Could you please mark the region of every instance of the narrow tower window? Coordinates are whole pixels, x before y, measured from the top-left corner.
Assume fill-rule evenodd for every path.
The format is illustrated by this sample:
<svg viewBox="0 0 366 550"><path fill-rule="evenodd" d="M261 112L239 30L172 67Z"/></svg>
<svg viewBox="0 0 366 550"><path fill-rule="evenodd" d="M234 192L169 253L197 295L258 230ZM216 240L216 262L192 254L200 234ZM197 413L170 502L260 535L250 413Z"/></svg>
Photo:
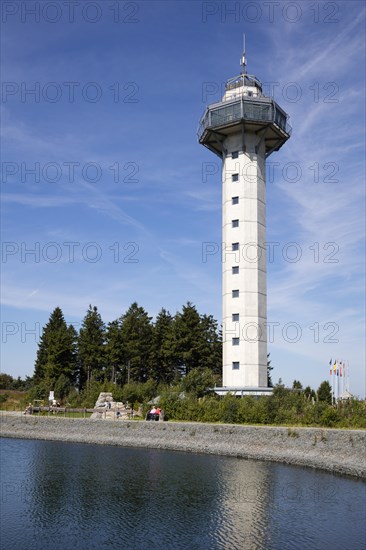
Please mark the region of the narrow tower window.
<svg viewBox="0 0 366 550"><path fill-rule="evenodd" d="M239 313L233 313L232 316L232 321L234 322L238 322L239 320Z"/></svg>
<svg viewBox="0 0 366 550"><path fill-rule="evenodd" d="M239 155L239 151L233 151L231 155L232 159L237 159Z"/></svg>
<svg viewBox="0 0 366 550"><path fill-rule="evenodd" d="M239 174L237 173L233 174L232 175L232 181L235 182L239 180Z"/></svg>
<svg viewBox="0 0 366 550"><path fill-rule="evenodd" d="M233 220L232 221L232 228L236 228L239 227L239 220L237 219Z"/></svg>
<svg viewBox="0 0 366 550"><path fill-rule="evenodd" d="M239 198L237 195L236 197L232 197L232 204L234 205L239 203Z"/></svg>
<svg viewBox="0 0 366 550"><path fill-rule="evenodd" d="M239 249L239 242L235 242L237 243L232 243L232 251L238 251Z"/></svg>
<svg viewBox="0 0 366 550"><path fill-rule="evenodd" d="M239 370L240 366L240 363L238 361L234 361L233 363L232 361L232 369L235 370Z"/></svg>
<svg viewBox="0 0 366 550"><path fill-rule="evenodd" d="M236 290L232 290L232 298L238 298L239 296L239 291L237 288Z"/></svg>
<svg viewBox="0 0 366 550"><path fill-rule="evenodd" d="M232 345L235 346L239 345L239 339L238 337L234 337L233 339L232 337Z"/></svg>
<svg viewBox="0 0 366 550"><path fill-rule="evenodd" d="M239 274L239 266L233 266L232 269L232 274Z"/></svg>

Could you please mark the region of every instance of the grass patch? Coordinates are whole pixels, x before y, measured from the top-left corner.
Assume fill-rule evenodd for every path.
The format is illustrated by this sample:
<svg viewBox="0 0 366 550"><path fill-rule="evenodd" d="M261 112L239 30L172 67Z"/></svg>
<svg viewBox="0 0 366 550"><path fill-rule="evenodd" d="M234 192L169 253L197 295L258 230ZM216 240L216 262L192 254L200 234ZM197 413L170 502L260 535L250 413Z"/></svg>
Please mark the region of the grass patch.
<svg viewBox="0 0 366 550"><path fill-rule="evenodd" d="M28 395L26 391L12 390L0 390L0 405L3 410L21 410L25 408L26 404L28 404L28 399L27 395Z"/></svg>

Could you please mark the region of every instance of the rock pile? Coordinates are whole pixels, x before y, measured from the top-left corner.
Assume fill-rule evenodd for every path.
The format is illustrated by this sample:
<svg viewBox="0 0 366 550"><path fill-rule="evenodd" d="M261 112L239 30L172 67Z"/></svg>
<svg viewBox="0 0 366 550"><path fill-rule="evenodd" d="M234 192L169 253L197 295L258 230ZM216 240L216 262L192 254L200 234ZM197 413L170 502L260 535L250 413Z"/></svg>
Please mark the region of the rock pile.
<svg viewBox="0 0 366 550"><path fill-rule="evenodd" d="M130 407L122 402L115 402L113 399L112 393L106 392L101 392L97 400L94 408L97 409L91 416L92 419L97 419L116 420L120 419L124 420L134 418L132 417L138 414Z"/></svg>
<svg viewBox="0 0 366 550"><path fill-rule="evenodd" d="M113 403L113 398L112 393L102 392L100 393L95 405L95 408L101 408L108 407L109 402L110 403Z"/></svg>

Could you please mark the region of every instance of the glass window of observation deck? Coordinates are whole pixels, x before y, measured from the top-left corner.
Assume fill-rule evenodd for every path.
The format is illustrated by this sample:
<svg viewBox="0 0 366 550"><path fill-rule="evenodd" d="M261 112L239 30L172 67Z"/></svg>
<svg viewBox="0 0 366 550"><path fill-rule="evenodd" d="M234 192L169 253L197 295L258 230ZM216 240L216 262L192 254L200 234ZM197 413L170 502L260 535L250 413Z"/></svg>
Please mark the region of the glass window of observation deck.
<svg viewBox="0 0 366 550"><path fill-rule="evenodd" d="M280 111L276 109L275 117L275 121L278 125L279 126L284 129L286 128L286 118Z"/></svg>
<svg viewBox="0 0 366 550"><path fill-rule="evenodd" d="M214 109L211 113L211 125L215 126L227 123L233 120L238 120L241 116L241 106L239 101L235 103L227 106Z"/></svg>

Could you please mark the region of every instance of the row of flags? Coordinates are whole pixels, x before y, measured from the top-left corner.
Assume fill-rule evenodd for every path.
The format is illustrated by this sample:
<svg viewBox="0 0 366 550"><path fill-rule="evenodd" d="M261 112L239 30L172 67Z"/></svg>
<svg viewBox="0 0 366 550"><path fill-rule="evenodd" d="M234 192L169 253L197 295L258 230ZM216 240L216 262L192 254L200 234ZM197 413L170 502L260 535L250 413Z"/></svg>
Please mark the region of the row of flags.
<svg viewBox="0 0 366 550"><path fill-rule="evenodd" d="M336 359L333 361L332 357L329 362L330 381L332 389L332 401L340 398L345 392L349 392L349 365L343 360Z"/></svg>
<svg viewBox="0 0 366 550"><path fill-rule="evenodd" d="M337 360L334 360L334 365L332 358L329 363L330 367L330 375L335 374L333 375L340 376L340 377L345 376L346 370L346 363L342 361Z"/></svg>

